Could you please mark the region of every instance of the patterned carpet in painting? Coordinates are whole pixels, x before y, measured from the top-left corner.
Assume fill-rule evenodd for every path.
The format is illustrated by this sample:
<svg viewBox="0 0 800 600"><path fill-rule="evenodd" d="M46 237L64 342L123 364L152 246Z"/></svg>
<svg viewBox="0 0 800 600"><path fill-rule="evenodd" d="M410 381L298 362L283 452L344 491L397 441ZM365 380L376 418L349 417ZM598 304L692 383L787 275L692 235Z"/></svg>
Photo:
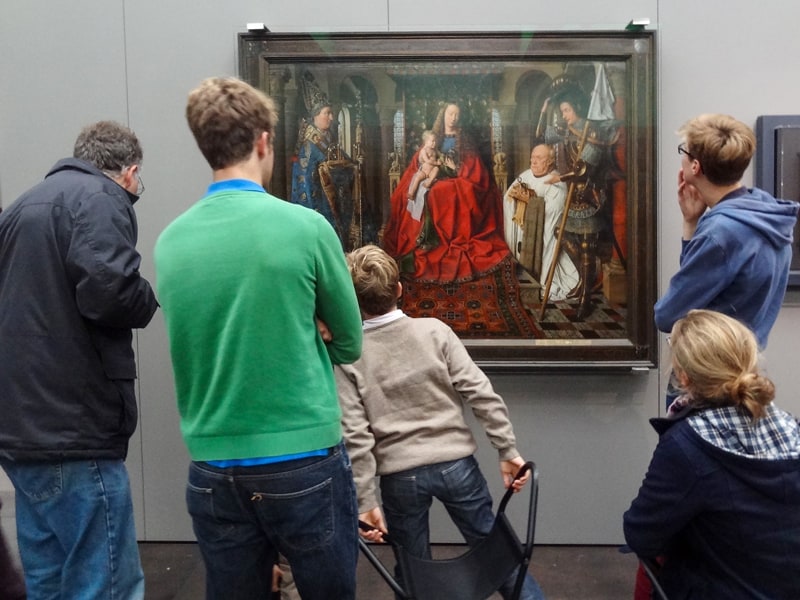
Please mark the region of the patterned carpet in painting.
<svg viewBox="0 0 800 600"><path fill-rule="evenodd" d="M493 271L472 281L460 283L434 283L403 279L402 310L411 317L435 317L447 323L462 338L472 337L487 338L495 337L514 338L525 338L544 337L544 332L536 326L533 317L525 308L520 297L520 286L515 274L515 265L510 257L501 262Z"/></svg>
<svg viewBox="0 0 800 600"><path fill-rule="evenodd" d="M417 281L404 277L401 308L411 317L434 317L446 322L461 338L584 339L623 339L627 337L625 307L610 306L600 292L592 295L594 311L583 319L576 319L577 301L568 300L549 302L543 320L538 321L540 285L527 275L518 272L515 263L509 258L500 263L492 272L469 282L443 284Z"/></svg>

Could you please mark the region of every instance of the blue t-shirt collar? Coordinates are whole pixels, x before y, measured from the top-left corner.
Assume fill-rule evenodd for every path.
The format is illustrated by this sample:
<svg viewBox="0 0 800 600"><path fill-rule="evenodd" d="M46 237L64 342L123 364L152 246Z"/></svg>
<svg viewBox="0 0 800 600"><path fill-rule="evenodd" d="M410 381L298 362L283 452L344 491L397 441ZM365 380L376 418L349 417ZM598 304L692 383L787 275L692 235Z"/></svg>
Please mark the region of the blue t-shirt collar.
<svg viewBox="0 0 800 600"><path fill-rule="evenodd" d="M207 195L225 191L250 191L266 193L265 189L260 185L250 180L242 179L230 179L211 183L207 190Z"/></svg>

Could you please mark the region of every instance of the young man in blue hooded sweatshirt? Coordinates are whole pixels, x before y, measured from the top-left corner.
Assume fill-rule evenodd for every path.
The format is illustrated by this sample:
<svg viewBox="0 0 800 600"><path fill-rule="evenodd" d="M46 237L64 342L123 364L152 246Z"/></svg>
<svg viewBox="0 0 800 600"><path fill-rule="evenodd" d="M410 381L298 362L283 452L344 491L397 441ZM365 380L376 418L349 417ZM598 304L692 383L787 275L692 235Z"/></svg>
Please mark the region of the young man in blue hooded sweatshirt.
<svg viewBox="0 0 800 600"><path fill-rule="evenodd" d="M678 203L683 216L683 229L679 271L672 277L666 293L655 303L655 322L659 330L669 334L674 324L694 309L707 309L721 312L746 324L754 333L762 350L766 347L768 335L777 317L786 289L791 258L793 232L800 204L776 199L763 190L745 187L740 181L755 152L755 135L750 127L728 115L704 114L687 121L679 130L681 165L678 175ZM673 371L667 388L666 399L667 408L681 394ZM635 598L643 597L650 591L640 567Z"/></svg>
<svg viewBox="0 0 800 600"><path fill-rule="evenodd" d="M761 189L744 187L741 179L755 151L755 136L751 128L730 116L718 114L704 114L688 121L677 133L683 138L677 149L681 157L681 168L678 175L678 201L683 217L682 245L679 270L672 278L666 293L655 303L655 322L660 331L670 332L674 324L692 309L709 309L724 313L743 322L753 330L762 349L766 347L769 332L777 317L786 289L792 253L792 236L800 204L776 199Z"/></svg>

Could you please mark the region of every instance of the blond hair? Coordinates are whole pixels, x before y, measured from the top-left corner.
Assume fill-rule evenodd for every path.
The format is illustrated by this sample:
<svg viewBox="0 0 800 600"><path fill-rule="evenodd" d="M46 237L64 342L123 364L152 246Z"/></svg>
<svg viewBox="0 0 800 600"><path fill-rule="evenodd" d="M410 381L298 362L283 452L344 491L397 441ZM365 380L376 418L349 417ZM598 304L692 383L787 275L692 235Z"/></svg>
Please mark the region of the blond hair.
<svg viewBox="0 0 800 600"><path fill-rule="evenodd" d="M276 107L272 99L240 79L213 77L205 80L189 94L186 109L186 118L200 150L214 171L235 165L248 158L252 152L254 143L264 131L273 141L278 119Z"/></svg>
<svg viewBox="0 0 800 600"><path fill-rule="evenodd" d="M352 278L360 309L364 315L379 316L397 308L397 286L399 282L399 269L394 259L376 245L369 244L352 251L346 255L347 264Z"/></svg>
<svg viewBox="0 0 800 600"><path fill-rule="evenodd" d="M745 124L728 115L718 114L703 114L686 122L677 132L685 140L687 152L700 163L703 173L710 183L717 185L731 185L740 181L752 158L756 145L756 139L752 129Z"/></svg>
<svg viewBox="0 0 800 600"><path fill-rule="evenodd" d="M690 395L692 404L706 406L735 406L756 420L764 415L764 408L774 399L775 391L773 383L760 373L758 365L758 345L754 334L742 323L721 313L708 310L691 310L686 317L677 321L673 327L670 339L674 369L678 375L685 374L685 390Z"/></svg>

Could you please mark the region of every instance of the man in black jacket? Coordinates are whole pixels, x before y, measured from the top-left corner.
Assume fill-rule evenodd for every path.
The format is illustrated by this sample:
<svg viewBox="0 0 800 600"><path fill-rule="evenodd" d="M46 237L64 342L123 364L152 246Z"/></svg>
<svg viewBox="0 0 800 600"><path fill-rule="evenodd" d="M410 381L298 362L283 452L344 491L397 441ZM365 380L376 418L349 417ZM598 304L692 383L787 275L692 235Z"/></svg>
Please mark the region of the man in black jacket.
<svg viewBox="0 0 800 600"><path fill-rule="evenodd" d="M86 126L77 138L72 158L60 160L41 182L0 213L0 462L15 487L18 542L30 597L88 597L143 598L144 584L136 540L129 480L124 461L137 418L134 382L136 375L131 329L147 326L158 305L150 285L138 272L141 258L136 250L137 224L133 206L142 190L139 172L143 153L134 132L116 123L105 121Z"/></svg>

